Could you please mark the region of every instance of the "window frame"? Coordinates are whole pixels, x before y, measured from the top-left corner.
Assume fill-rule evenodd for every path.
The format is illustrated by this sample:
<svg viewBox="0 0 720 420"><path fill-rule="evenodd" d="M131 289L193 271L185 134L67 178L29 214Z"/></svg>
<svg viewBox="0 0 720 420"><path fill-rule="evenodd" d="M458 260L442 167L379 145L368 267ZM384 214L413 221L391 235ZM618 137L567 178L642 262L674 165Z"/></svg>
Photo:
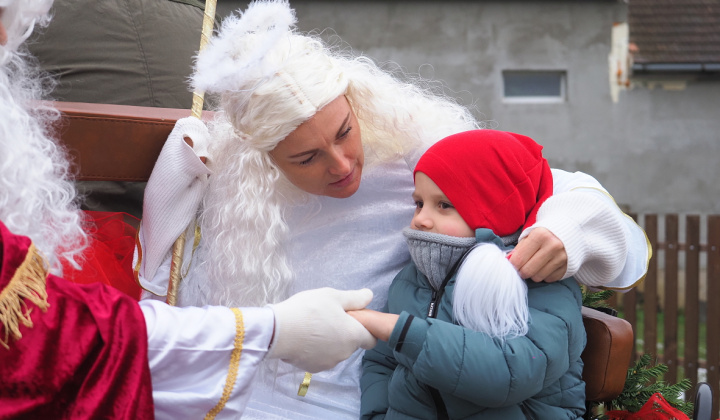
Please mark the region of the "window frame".
<svg viewBox="0 0 720 420"><path fill-rule="evenodd" d="M522 69L503 69L501 72L502 83L501 84L501 96L503 103L516 104L557 104L567 102L567 70L551 69L534 70ZM513 96L506 96L506 74L521 74L523 73L528 74L555 74L559 75L559 96L541 95Z"/></svg>

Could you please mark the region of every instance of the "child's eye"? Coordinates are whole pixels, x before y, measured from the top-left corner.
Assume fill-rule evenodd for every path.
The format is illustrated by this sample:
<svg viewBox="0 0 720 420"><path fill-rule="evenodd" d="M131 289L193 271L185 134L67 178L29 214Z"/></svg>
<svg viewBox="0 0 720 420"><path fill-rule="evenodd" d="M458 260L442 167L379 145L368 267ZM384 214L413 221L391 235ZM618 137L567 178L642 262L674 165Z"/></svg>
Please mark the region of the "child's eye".
<svg viewBox="0 0 720 420"><path fill-rule="evenodd" d="M422 209L424 204L423 201L421 201L417 200L416 202L415 200L415 205L417 209Z"/></svg>
<svg viewBox="0 0 720 420"><path fill-rule="evenodd" d="M445 210L448 209L452 209L455 207L451 204L446 202L440 202L439 204L440 208Z"/></svg>

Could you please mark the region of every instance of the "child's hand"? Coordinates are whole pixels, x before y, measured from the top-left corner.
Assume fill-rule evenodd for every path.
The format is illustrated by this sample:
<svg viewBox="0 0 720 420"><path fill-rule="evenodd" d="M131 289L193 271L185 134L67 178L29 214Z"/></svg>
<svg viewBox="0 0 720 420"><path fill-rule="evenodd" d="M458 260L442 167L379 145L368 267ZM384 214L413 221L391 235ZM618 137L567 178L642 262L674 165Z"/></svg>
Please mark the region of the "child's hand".
<svg viewBox="0 0 720 420"><path fill-rule="evenodd" d="M361 323L372 335L381 340L388 341L391 334L399 317L398 315L385 313L367 309L347 311L347 313Z"/></svg>

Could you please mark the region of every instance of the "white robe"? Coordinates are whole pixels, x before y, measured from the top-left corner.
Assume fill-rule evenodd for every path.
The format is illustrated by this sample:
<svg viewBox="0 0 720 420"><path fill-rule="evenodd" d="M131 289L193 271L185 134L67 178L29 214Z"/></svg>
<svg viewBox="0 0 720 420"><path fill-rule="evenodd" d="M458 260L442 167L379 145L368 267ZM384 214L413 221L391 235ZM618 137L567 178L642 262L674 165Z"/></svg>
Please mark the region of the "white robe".
<svg viewBox="0 0 720 420"><path fill-rule="evenodd" d="M157 420L202 419L222 398L230 365L232 352L235 348L236 320L234 313L228 308L215 306L182 308L169 306L154 300L144 300L139 303L145 318L148 334L148 354L152 382L155 416ZM238 371L230 397L216 419L235 419L240 417L251 393L252 379L268 348L272 336L274 318L271 308L241 308L244 323L244 336Z"/></svg>

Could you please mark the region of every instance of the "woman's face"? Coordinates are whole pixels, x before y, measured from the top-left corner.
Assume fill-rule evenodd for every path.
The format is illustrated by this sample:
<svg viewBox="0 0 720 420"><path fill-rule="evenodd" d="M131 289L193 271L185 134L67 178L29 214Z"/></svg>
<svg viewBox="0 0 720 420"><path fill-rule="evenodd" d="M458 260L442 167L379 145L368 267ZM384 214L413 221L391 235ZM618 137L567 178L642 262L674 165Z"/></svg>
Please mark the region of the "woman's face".
<svg viewBox="0 0 720 420"><path fill-rule="evenodd" d="M338 97L293 131L270 152L271 157L291 182L297 187L311 194L340 198L351 197L359 188L364 160L364 156L358 122L345 96Z"/></svg>

